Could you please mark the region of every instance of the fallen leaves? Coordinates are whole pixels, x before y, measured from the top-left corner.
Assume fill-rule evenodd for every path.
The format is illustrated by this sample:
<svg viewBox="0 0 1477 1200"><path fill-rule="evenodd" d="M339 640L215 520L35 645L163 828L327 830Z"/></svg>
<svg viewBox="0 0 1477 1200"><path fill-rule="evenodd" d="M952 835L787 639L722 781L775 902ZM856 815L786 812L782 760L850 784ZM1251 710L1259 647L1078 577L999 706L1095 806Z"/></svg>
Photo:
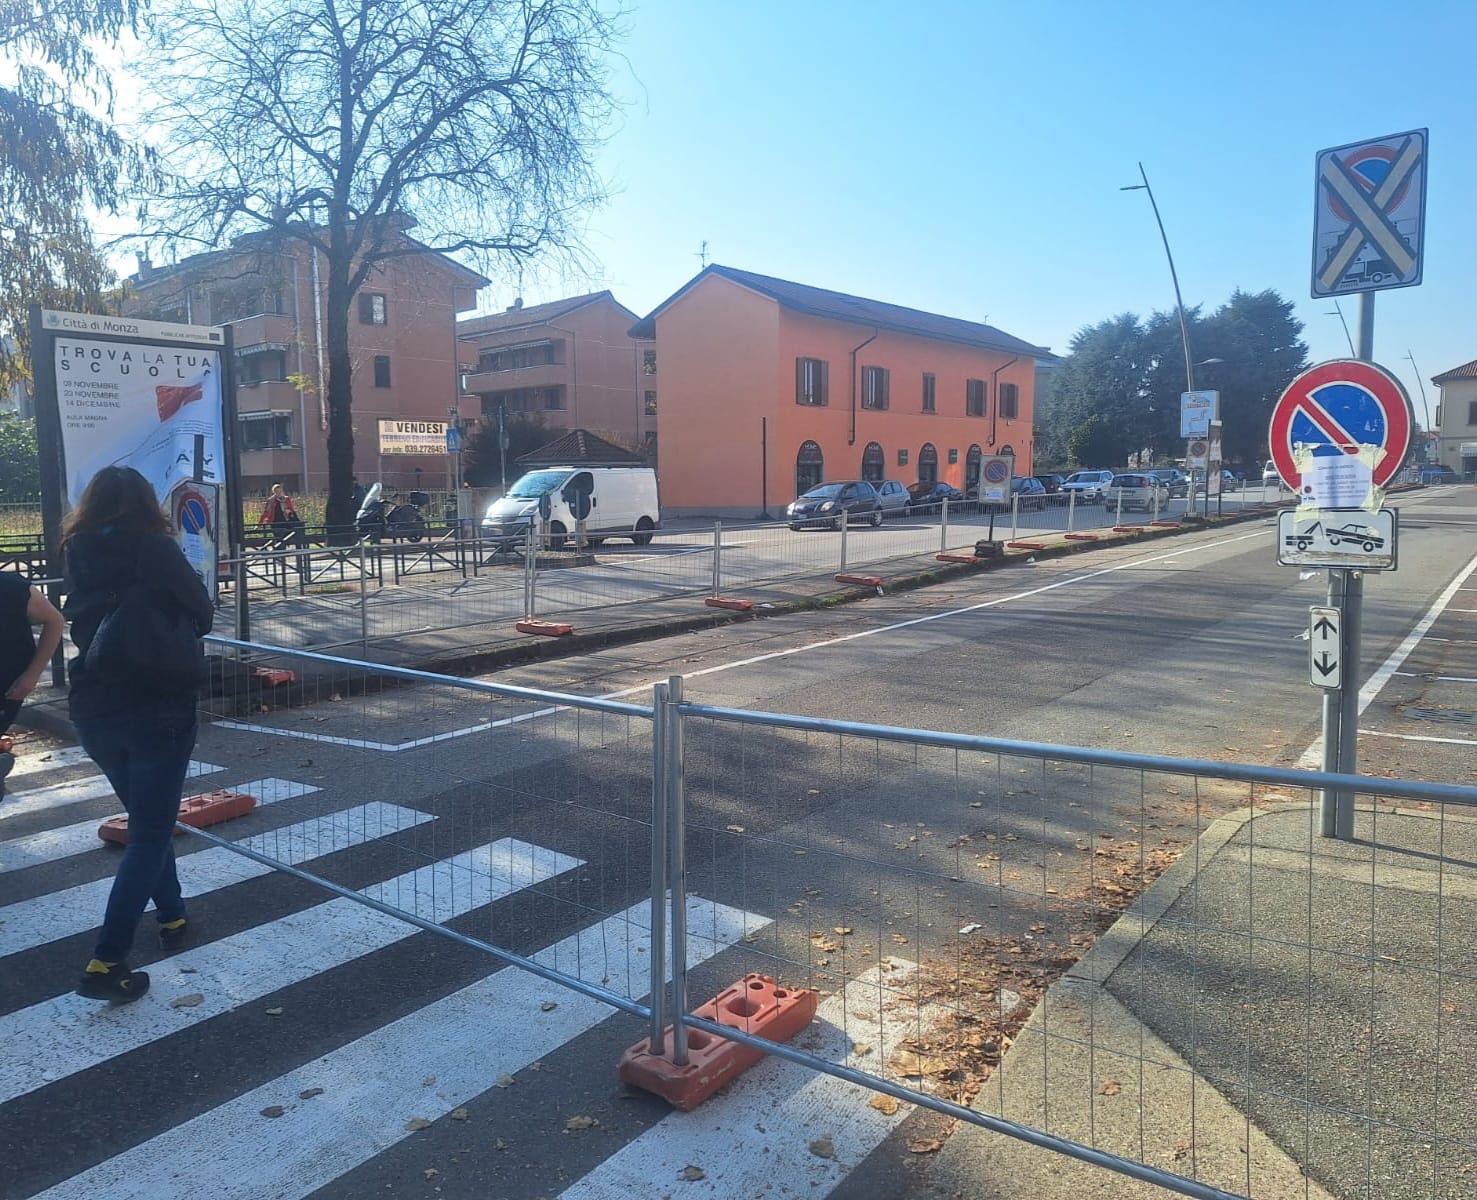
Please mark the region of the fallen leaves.
<svg viewBox="0 0 1477 1200"><path fill-rule="evenodd" d="M836 1156L833 1141L831 1135L824 1135L811 1141L808 1147L810 1154L823 1159L834 1160Z"/></svg>
<svg viewBox="0 0 1477 1200"><path fill-rule="evenodd" d="M311 1099L324 1093L324 1089L320 1087L311 1087L298 1092L298 1098L304 1100Z"/></svg>
<svg viewBox="0 0 1477 1200"><path fill-rule="evenodd" d="M1099 1094L1106 1096L1115 1096L1121 1093L1121 1085L1117 1080L1111 1079L1107 1079L1099 1089Z"/></svg>
<svg viewBox="0 0 1477 1200"><path fill-rule="evenodd" d="M702 1180L706 1178L706 1174L704 1170L698 1166L689 1164L685 1166L678 1172L677 1177L678 1181L690 1182L694 1182Z"/></svg>
<svg viewBox="0 0 1477 1200"><path fill-rule="evenodd" d="M432 1127L433 1122L426 1118L417 1116L412 1118L405 1123L403 1127L406 1131L413 1132L423 1131Z"/></svg>
<svg viewBox="0 0 1477 1200"><path fill-rule="evenodd" d="M898 1100L891 1096L883 1094L877 1094L869 1102L869 1107L888 1116L894 1115L899 1111L900 1105Z"/></svg>
<svg viewBox="0 0 1477 1200"><path fill-rule="evenodd" d="M575 1116L566 1120L564 1127L565 1132L583 1132L598 1126L600 1122L596 1119L588 1116Z"/></svg>
<svg viewBox="0 0 1477 1200"><path fill-rule="evenodd" d="M908 1139L906 1144L909 1151L914 1154L925 1154L937 1152L943 1147L944 1139L937 1137L914 1137Z"/></svg>
<svg viewBox="0 0 1477 1200"><path fill-rule="evenodd" d="M285 1107L278 1105L271 1105L260 1110L260 1115L270 1119L274 1119L282 1117L285 1113Z"/></svg>
<svg viewBox="0 0 1477 1200"><path fill-rule="evenodd" d="M174 1009L194 1008L199 1006L204 1002L205 996L200 993L190 993L173 998L169 1003L170 1007Z"/></svg>

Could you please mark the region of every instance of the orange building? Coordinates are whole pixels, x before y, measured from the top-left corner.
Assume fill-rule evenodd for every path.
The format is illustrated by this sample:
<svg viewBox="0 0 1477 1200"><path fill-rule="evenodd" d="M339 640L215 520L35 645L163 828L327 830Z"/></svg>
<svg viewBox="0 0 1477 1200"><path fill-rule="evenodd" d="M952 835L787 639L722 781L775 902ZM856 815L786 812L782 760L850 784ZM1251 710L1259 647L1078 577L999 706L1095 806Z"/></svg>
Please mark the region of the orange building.
<svg viewBox="0 0 1477 1200"><path fill-rule="evenodd" d="M988 325L950 318L712 264L630 330L634 338L654 338L663 382L657 426L663 511L747 515L780 506L819 481L851 478L946 481L965 490L977 486L982 455L1013 454L1018 475L1031 474L1035 365L1052 354Z"/></svg>
<svg viewBox="0 0 1477 1200"><path fill-rule="evenodd" d="M327 425L324 330L327 283L321 264L305 244L254 233L236 239L228 248L192 256L174 265L156 266L141 257L137 274L127 280L123 315L206 325L232 325L235 344L240 467L244 491L259 494L278 481L293 492L327 491ZM446 256L423 247L420 252L390 259L377 266L356 296L350 318L356 473L365 481L381 478L393 487L441 486L448 477L449 456L378 455L378 420L400 418L446 421L458 401L459 372L455 314L475 307L477 290L489 280ZM411 248L419 245L402 228L398 235Z"/></svg>

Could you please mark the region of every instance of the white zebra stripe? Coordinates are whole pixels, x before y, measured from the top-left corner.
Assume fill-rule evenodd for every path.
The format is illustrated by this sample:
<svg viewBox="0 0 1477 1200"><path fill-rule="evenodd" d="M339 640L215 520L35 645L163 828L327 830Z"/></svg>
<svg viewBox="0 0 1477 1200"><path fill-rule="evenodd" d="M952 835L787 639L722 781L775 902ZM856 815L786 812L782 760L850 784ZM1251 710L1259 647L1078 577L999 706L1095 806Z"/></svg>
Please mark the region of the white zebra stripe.
<svg viewBox="0 0 1477 1200"><path fill-rule="evenodd" d="M97 775L22 792L7 792L5 799L0 802L0 823L16 817L67 805L114 796L113 789L104 775ZM187 779L222 771L223 767L208 763L191 760Z"/></svg>
<svg viewBox="0 0 1477 1200"><path fill-rule="evenodd" d="M43 755L18 753L16 757L17 761L8 779L12 781L38 774L63 769L92 761L80 746L68 746L51 751Z"/></svg>

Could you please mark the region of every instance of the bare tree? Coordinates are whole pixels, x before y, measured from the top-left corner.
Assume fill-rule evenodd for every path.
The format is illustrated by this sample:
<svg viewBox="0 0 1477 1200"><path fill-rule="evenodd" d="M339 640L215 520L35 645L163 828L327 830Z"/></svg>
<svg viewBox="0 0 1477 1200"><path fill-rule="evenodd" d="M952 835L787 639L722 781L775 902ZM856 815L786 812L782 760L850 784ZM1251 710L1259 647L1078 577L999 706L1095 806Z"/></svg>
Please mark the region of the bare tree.
<svg viewBox="0 0 1477 1200"><path fill-rule="evenodd" d="M378 266L393 258L433 251L519 258L573 243L579 219L602 195L590 158L614 109L606 75L619 24L593 0L173 0L159 18L163 60L148 63L158 103L149 116L164 132L163 155L173 177L154 208L168 237L215 247L250 231L302 243L321 254L325 273L329 491L327 522L332 526L350 526L353 461L350 312L356 294Z"/></svg>

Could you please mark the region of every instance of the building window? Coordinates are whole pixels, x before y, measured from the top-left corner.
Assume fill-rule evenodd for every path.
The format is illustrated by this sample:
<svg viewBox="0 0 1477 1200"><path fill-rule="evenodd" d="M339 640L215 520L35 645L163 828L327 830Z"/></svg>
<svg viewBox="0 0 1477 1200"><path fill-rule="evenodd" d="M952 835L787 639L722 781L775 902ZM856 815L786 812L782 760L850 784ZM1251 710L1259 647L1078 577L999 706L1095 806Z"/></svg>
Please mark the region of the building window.
<svg viewBox="0 0 1477 1200"><path fill-rule="evenodd" d="M278 413L264 412L244 414L239 417L240 446L243 451L263 450L277 448L285 448L293 446L292 417L291 413Z"/></svg>
<svg viewBox="0 0 1477 1200"><path fill-rule="evenodd" d="M959 460L959 456L957 448L951 448L948 452L948 462L952 465L957 464Z"/></svg>
<svg viewBox="0 0 1477 1200"><path fill-rule="evenodd" d="M243 385L257 384L266 381L280 381L286 379L286 353L281 350L269 350L238 356L238 382Z"/></svg>
<svg viewBox="0 0 1477 1200"><path fill-rule="evenodd" d="M966 383L966 415L974 417L984 417L986 413L986 382L978 379L969 379Z"/></svg>
<svg viewBox="0 0 1477 1200"><path fill-rule="evenodd" d="M812 358L796 358L796 402L801 405L822 406L827 404L828 367L825 361Z"/></svg>
<svg viewBox="0 0 1477 1200"><path fill-rule="evenodd" d="M387 300L385 294L361 292L358 297L359 320L360 324L383 326L387 325Z"/></svg>
<svg viewBox="0 0 1477 1200"><path fill-rule="evenodd" d="M558 346L551 340L534 344L486 349L479 353L478 370L485 372L506 371L546 365L554 365L561 362L562 341Z"/></svg>
<svg viewBox="0 0 1477 1200"><path fill-rule="evenodd" d="M545 410L562 410L565 406L562 388L552 387L543 389L543 406Z"/></svg>
<svg viewBox="0 0 1477 1200"><path fill-rule="evenodd" d="M921 447L918 463L918 481L926 483L936 483L938 479L938 456L936 448L930 443L926 443Z"/></svg>
<svg viewBox="0 0 1477 1200"><path fill-rule="evenodd" d="M1018 404L1018 386L1013 383L1000 383L998 390L997 399L999 414L1003 419L1012 419L1019 417Z"/></svg>
<svg viewBox="0 0 1477 1200"><path fill-rule="evenodd" d="M796 467L796 494L799 495L820 484L824 477L824 464L822 451L818 444L810 439L802 443L797 454Z"/></svg>
<svg viewBox="0 0 1477 1200"><path fill-rule="evenodd" d="M380 388L389 388L391 384L391 374L390 357L386 355L376 355L373 360L373 376L374 386Z"/></svg>
<svg viewBox="0 0 1477 1200"><path fill-rule="evenodd" d="M861 478L875 484L883 481L885 476L885 456L882 446L874 441L866 446L862 457L861 472Z"/></svg>
<svg viewBox="0 0 1477 1200"><path fill-rule="evenodd" d="M973 444L968 449L965 462L965 488L966 492L977 490L980 482L982 455L981 447L977 444Z"/></svg>
<svg viewBox="0 0 1477 1200"><path fill-rule="evenodd" d="M922 377L922 411L926 413L936 413L936 376L931 373L924 373Z"/></svg>
<svg viewBox="0 0 1477 1200"><path fill-rule="evenodd" d="M648 390L644 394L644 412L646 416L653 416L657 415L657 395L656 391Z"/></svg>
<svg viewBox="0 0 1477 1200"><path fill-rule="evenodd" d="M862 371L862 397L861 404L864 409L883 410L888 409L889 371L885 368L874 366L863 366Z"/></svg>
<svg viewBox="0 0 1477 1200"><path fill-rule="evenodd" d="M651 376L657 374L657 364L656 351L652 349L643 350L642 359L642 370L644 375Z"/></svg>
<svg viewBox="0 0 1477 1200"><path fill-rule="evenodd" d="M1477 400L1469 401L1467 424L1470 426L1477 426Z"/></svg>

